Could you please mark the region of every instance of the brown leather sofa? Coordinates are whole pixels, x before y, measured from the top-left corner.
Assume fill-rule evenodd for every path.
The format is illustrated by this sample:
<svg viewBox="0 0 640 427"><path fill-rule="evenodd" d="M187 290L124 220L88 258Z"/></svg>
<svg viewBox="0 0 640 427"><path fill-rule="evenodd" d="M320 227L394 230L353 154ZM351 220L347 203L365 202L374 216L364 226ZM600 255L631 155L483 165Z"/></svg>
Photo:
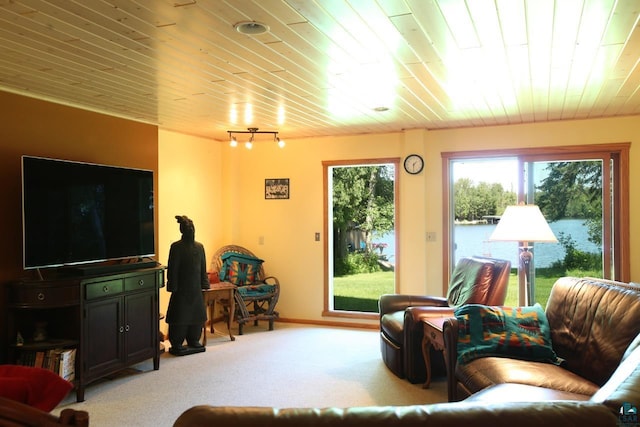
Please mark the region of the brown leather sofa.
<svg viewBox="0 0 640 427"><path fill-rule="evenodd" d="M551 329L554 351L566 361L560 366L551 364L498 357L486 357L455 367L455 382L461 392L474 394L462 401L429 405L334 408L292 408L196 406L184 412L175 422L176 427L212 425L220 426L316 426L325 425L348 426L458 426L463 425L503 427L551 426L607 427L612 426L627 427L640 425L637 410L640 402L640 288L634 285L597 279L561 278L554 284L546 310ZM454 318L447 322L446 336L448 349L455 348L451 341L456 322Z"/></svg>
<svg viewBox="0 0 640 427"><path fill-rule="evenodd" d="M301 408L233 407L195 406L185 411L175 422L174 427L185 427L214 425L218 427L269 426L348 426L352 427L399 426L421 426L456 427L460 426L489 427L537 427L541 426L586 427L629 427L638 425L638 416L630 411L620 413L622 408L636 408L640 402L640 347L630 346L627 356L613 375L593 396L589 397L568 393L563 394L546 388L519 384L502 384L489 387L461 402L426 405L339 408Z"/></svg>
<svg viewBox="0 0 640 427"><path fill-rule="evenodd" d="M381 296L379 300L381 355L386 366L396 375L401 378L406 378L412 383L424 382L426 378L426 369L421 346L423 335L422 317L440 317L453 316L454 308L460 305L472 303L491 305L503 305L505 299L511 265L509 261L483 257L467 257L459 260L452 274L447 297L391 294ZM432 375L446 375L442 352L431 349Z"/></svg>
<svg viewBox="0 0 640 427"><path fill-rule="evenodd" d="M552 288L545 312L550 328L553 350L563 361L560 365L501 357L482 357L463 364L457 364L458 322L454 317L444 324L444 336L450 370L454 375L448 375L450 400L459 400L496 384L519 384L543 387L550 391L556 390L561 397L568 393L587 400L606 383L619 365L631 343L640 333L640 287L626 283L590 278L563 277L557 280Z"/></svg>
<svg viewBox="0 0 640 427"><path fill-rule="evenodd" d="M616 416L606 406L590 402L567 402L517 403L488 403L481 402L471 403L461 402L418 406L392 407L332 408L294 408L280 409L260 407L226 407L196 406L186 411L176 420L174 427L214 426L219 427L253 427L257 426L282 427L346 426L355 427L388 427L392 426L415 427L435 426L440 427L458 427L462 426L485 427L538 427L543 426L582 427L613 427L618 425Z"/></svg>
<svg viewBox="0 0 640 427"><path fill-rule="evenodd" d="M465 425L495 427L561 426L628 427L640 425L637 409L640 403L640 288L634 285L597 279L561 278L554 284L546 310L551 329L554 351L565 360L563 365L518 360L502 357L486 357L455 367L455 381L461 391L473 394L462 401L429 405L336 408L292 408L196 406L184 412L175 422L176 427L212 425L220 426L316 426L325 425L348 426L456 426ZM450 350L455 324L455 317L447 323L447 345Z"/></svg>

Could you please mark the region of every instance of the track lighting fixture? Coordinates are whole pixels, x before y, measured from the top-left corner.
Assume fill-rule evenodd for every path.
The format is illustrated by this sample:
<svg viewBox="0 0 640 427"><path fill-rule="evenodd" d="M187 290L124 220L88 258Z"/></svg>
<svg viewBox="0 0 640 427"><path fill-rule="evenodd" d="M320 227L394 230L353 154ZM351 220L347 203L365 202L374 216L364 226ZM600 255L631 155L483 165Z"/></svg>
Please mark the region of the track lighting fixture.
<svg viewBox="0 0 640 427"><path fill-rule="evenodd" d="M283 148L285 144L284 140L280 139L277 131L261 131L257 128L247 128L247 131L239 131L231 130L227 131L229 135L231 147L235 147L239 144L235 135L236 134L250 134L249 139L245 143L245 147L250 150L253 146L254 138L256 134L268 134L273 135L274 142L277 142L278 147Z"/></svg>

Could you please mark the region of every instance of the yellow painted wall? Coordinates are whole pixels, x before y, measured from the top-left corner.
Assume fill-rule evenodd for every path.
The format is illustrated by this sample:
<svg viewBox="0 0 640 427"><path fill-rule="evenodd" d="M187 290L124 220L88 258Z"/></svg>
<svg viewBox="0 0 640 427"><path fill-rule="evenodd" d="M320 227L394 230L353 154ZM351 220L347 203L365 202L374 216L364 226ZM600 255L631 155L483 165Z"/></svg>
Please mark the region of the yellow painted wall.
<svg viewBox="0 0 640 427"><path fill-rule="evenodd" d="M283 289L279 303L280 315L289 319L322 320L323 297L323 242L314 241L314 233L323 231L322 161L365 158L402 157L405 135L400 133L376 136L308 139L287 142L286 148L280 149L269 140L262 141L258 138L251 151L241 147L233 149L225 142L213 142L174 133L161 131L159 135L160 195L160 261L166 263L170 242L181 237L170 208L184 204L195 211L196 238L203 243L208 257L219 247L226 244L236 244L246 247L265 260L265 273L277 276ZM266 178L290 178L291 187L289 200L264 200L264 184ZM418 187L421 195L423 184L419 177L412 177L411 185ZM419 151L423 144L414 140L410 152ZM201 183L191 190L185 180ZM160 299L165 311L169 294ZM203 229L199 224L208 222L207 217L212 222ZM206 215L203 219L196 218L196 214Z"/></svg>
<svg viewBox="0 0 640 427"><path fill-rule="evenodd" d="M29 155L153 170L157 184L158 151L157 128L153 126L21 96L0 91L0 235L2 239L0 246L0 307L4 307L6 295L4 286L7 282L21 278L36 278L34 270L25 271L22 268L21 181L21 155ZM6 328L4 311L0 310L0 343L5 343ZM0 363L3 359L4 346L0 345ZM41 273L47 277L46 269Z"/></svg>
<svg viewBox="0 0 640 427"><path fill-rule="evenodd" d="M270 141L256 143L251 151L239 147L235 149L225 146L223 155L231 166L224 179L233 183L234 189L226 197L234 215L230 220L231 230L228 241L247 247L266 260L265 267L266 272L277 276L282 284L279 308L282 318L340 322L346 320L322 318L324 295L323 246L327 238L323 234L321 242L315 242L315 232L323 232L323 161L403 157L410 152L423 153L422 131L348 137L313 138L298 140L288 140L286 148L280 149ZM405 194L405 203L400 207L401 223L413 219L419 219L419 223L413 229L408 226L399 247L403 255L398 266L398 275L407 279L400 282L400 291L423 290L424 242L416 228L423 229L424 203L424 181L422 176L410 176L400 174L400 194ZM264 178L290 178L290 200L264 200ZM404 268L408 261L423 268ZM262 236L265 244L259 245Z"/></svg>
<svg viewBox="0 0 640 427"><path fill-rule="evenodd" d="M221 143L211 140L168 131L159 130L158 134L159 160L159 198L158 209L159 227L158 240L159 244L158 261L167 266L170 245L181 238L181 236L175 215L187 215L194 223L196 232L195 239L203 244L208 258L221 244L220 234L222 211L221 207L222 201L220 189L222 185L221 176ZM160 291L160 311L165 314L170 295L165 288ZM160 327L162 331L167 332L167 324L162 321Z"/></svg>
<svg viewBox="0 0 640 427"><path fill-rule="evenodd" d="M624 142L631 142L631 259L638 239L635 232L640 224L640 198L637 194L639 177L632 165L639 165L640 118L619 118L435 131L415 130L381 135L311 138L287 141L287 146L281 150L268 138L256 142L252 151L242 147L230 148L226 142L211 142L218 150L194 138L184 138L178 146L193 145L192 159L175 156L177 148L164 138L177 135L160 133L161 207L160 239L165 248L172 238L179 238L176 224L167 219L165 203L173 205L173 197L185 198L177 186L167 195L166 180L178 179L181 167L190 175L197 175L195 164L201 165L204 180L211 180L212 184L202 191L215 201L220 228L212 229L213 237L206 241L201 228L197 229L197 238L204 243L208 256L222 244L237 244L246 247L264 259L267 274L277 275L282 284L282 293L278 307L282 318L312 321L350 321L343 318L323 318L323 242L314 242L314 233L323 231L323 189L322 162L333 160L404 157L413 151L424 155L426 163L424 172L416 177L400 173L399 189L400 201L398 220L400 242L398 260L399 292L442 295L443 274L442 269L442 184L441 151L453 151ZM264 178L290 178L290 200L264 200ZM640 265L631 265L631 278L640 282ZM436 231L436 242L426 242L426 231ZM212 165L221 174L210 177ZM210 201L199 200L209 208ZM167 170L177 178L168 178Z"/></svg>
<svg viewBox="0 0 640 427"><path fill-rule="evenodd" d="M323 242L314 242L314 234L323 230L322 161L406 156L414 152L424 155L426 163L424 172L416 177L401 173L399 185L399 292L442 295L442 188L441 151L447 151L622 142L631 142L630 210L631 224L631 260L635 258L640 223L639 166L640 117L633 117L435 131L413 130L389 134L315 138L288 140L285 149L279 149L269 138L257 140L252 151L230 148L227 143L165 131L157 131L156 127L0 92L0 198L3 202L0 225L4 243L0 247L0 279L3 283L21 276L20 197L19 156L29 154L152 169L157 170L158 260L165 265L170 244L181 237L174 215L186 214L194 220L197 239L204 244L209 258L219 246L232 243L245 246L264 259L267 273L278 276L283 284L279 310L283 318L313 321L346 321L342 319L323 318ZM264 200L264 178L290 178L292 197L288 200ZM640 281L640 264L631 263L631 280ZM437 242L426 242L426 231L436 231ZM162 291L161 303L165 311L169 295ZM5 329L0 319L0 338Z"/></svg>
<svg viewBox="0 0 640 427"><path fill-rule="evenodd" d="M3 242L0 246L0 282L17 278L25 274L22 269L21 200L21 155L29 155L154 170L157 179L157 131L155 126L144 124L38 100L0 91L0 198L2 205L0 212L0 234Z"/></svg>

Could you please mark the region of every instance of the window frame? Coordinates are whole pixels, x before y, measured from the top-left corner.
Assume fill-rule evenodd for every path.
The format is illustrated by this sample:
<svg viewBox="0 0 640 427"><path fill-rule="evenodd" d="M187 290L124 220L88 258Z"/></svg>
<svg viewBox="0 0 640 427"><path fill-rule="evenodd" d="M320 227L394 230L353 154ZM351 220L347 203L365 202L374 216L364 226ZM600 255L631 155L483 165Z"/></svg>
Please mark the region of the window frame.
<svg viewBox="0 0 640 427"><path fill-rule="evenodd" d="M383 158L379 158L357 159L322 161L323 179L323 266L324 303L322 317L335 317L365 319L379 319L379 313L372 313L338 310L331 308L330 300L333 296L329 288L329 255L330 257L329 245L330 241L329 234L333 227L328 224L331 219L329 215L329 197L332 193L329 188L329 179L328 172L331 167L340 166L363 166L385 164L393 164L395 169L394 194L395 236L395 258L396 262L394 272L395 276L394 283L394 293L397 293L400 274L399 271L400 248L398 243L400 231L400 206L399 183L401 174L399 169L400 165L400 158L396 157L387 157Z"/></svg>
<svg viewBox="0 0 640 427"><path fill-rule="evenodd" d="M630 281L630 245L629 232L630 228L629 205L629 158L630 142L621 143L523 148L445 152L441 153L442 164L443 206L443 234L447 237L443 239L443 294L446 294L451 273L454 265L451 249L453 224L452 217L453 208L451 162L457 160L489 158L495 159L504 158L517 158L519 164L539 160L579 160L590 156L599 158L608 157L615 165L611 178L615 189L613 203L617 208L613 214L614 231L609 233L607 239L612 238L614 242L612 258L615 274L611 279L626 282ZM519 182L518 198L523 192L522 176L518 176ZM603 172L605 179L609 176L608 172ZM607 272L602 272L607 279Z"/></svg>

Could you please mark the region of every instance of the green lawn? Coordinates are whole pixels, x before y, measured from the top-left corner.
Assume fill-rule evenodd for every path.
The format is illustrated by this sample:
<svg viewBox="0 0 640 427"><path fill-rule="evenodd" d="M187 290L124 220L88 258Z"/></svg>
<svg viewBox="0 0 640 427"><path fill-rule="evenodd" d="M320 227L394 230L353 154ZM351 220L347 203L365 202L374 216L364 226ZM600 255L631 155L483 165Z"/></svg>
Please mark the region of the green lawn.
<svg viewBox="0 0 640 427"><path fill-rule="evenodd" d="M366 273L334 278L334 308L337 310L371 312L378 312L378 299L380 295L387 293L394 293L394 272L377 272L375 273ZM599 276L599 272L563 272L558 270L544 269L538 269L535 282L536 292L536 300L545 308L552 285L559 277L567 275L579 276ZM509 281L509 285L505 302L506 306L518 306L518 286L516 270L512 269Z"/></svg>
<svg viewBox="0 0 640 427"><path fill-rule="evenodd" d="M545 307L552 287L559 275L546 275L539 272L535 279L535 294L536 296L535 300L541 304L543 308ZM509 280L509 284L505 301L505 306L518 306L518 283L517 270L512 270Z"/></svg>
<svg viewBox="0 0 640 427"><path fill-rule="evenodd" d="M370 312L378 312L378 299L380 295L388 293L394 293L394 272L376 272L374 273L364 273L334 278L333 284L334 288L334 309L338 310Z"/></svg>

